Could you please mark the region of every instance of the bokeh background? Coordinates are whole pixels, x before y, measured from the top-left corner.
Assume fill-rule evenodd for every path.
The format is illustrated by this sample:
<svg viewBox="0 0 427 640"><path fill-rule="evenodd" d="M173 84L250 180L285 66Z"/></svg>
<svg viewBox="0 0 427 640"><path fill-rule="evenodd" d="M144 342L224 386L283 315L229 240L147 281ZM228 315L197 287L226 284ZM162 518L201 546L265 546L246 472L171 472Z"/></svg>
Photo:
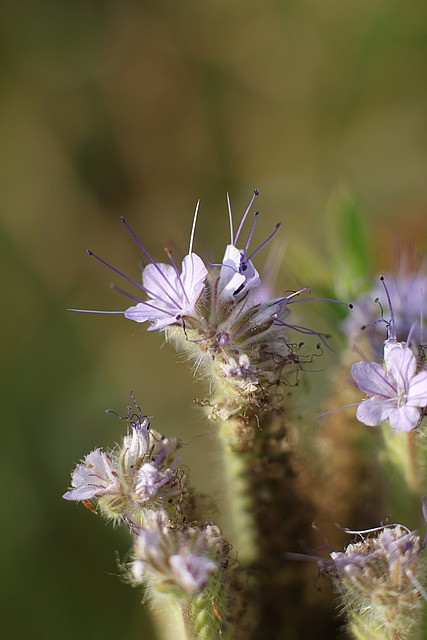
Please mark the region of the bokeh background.
<svg viewBox="0 0 427 640"><path fill-rule="evenodd" d="M137 592L120 581L117 558L124 560L128 539L82 508L62 501L73 465L96 445L110 446L120 439L125 424L103 410L110 407L124 415L131 388L158 430L193 441L184 454L197 486L215 491L215 476L205 471L214 456L214 442L192 401L202 391L161 338L117 316L76 315L66 308L123 309L127 302L108 289L112 274L84 254L88 246L136 278L141 255L118 221L123 213L152 252L161 260L163 246L171 246L179 257L185 253L196 199L202 198L195 249L217 263L228 237L225 192L229 190L236 215L243 210L254 187L260 188L260 239L281 219L286 249L280 283L287 288L338 279L329 262L331 202L344 190L355 199L371 249L373 273L389 267L398 248L406 246L412 254L423 252L427 228L427 4L420 0L232 0L104 0L1 2L0 17L2 71L0 81L0 232L3 293L1 407L3 432L0 477L4 504L2 523L2 632L7 640L94 638L130 640L153 637Z"/></svg>

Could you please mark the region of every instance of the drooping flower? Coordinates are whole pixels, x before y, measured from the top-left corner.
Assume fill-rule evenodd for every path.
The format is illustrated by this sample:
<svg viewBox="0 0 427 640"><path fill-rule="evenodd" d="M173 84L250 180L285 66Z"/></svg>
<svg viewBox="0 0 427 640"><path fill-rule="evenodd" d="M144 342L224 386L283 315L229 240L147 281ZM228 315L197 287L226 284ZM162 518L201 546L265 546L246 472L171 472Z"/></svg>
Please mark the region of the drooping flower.
<svg viewBox="0 0 427 640"><path fill-rule="evenodd" d="M386 341L384 356L385 369L375 362L361 361L352 365L351 373L358 387L369 396L359 404L356 415L358 420L369 426L378 426L388 419L392 428L401 431L409 431L418 426L421 417L420 410L427 406L427 371L416 372L417 368L416 359L411 349L404 343L393 341Z"/></svg>

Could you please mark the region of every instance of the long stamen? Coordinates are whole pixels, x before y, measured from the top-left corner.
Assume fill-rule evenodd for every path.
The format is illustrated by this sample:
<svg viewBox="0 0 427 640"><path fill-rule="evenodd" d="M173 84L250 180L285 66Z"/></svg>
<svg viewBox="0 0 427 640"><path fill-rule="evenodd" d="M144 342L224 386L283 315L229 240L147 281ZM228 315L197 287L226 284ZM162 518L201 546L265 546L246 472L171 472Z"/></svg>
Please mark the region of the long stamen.
<svg viewBox="0 0 427 640"><path fill-rule="evenodd" d="M393 309L388 289L385 283L385 279L381 275L380 280L382 283L385 290L389 306L391 319L390 322L389 333L389 337L388 335L389 340L396 341L396 328Z"/></svg>
<svg viewBox="0 0 427 640"><path fill-rule="evenodd" d="M253 235L256 225L259 213L259 211L254 212L254 217L252 225L244 250L244 256L246 256L250 243L252 239Z"/></svg>
<svg viewBox="0 0 427 640"><path fill-rule="evenodd" d="M145 291L145 289L142 284L139 283L128 276L107 262L92 251L92 250L88 249L87 252L89 256L93 257L114 272L129 282L133 284L139 288Z"/></svg>
<svg viewBox="0 0 427 640"><path fill-rule="evenodd" d="M73 308L68 308L67 311L77 312L84 313L108 314L112 314L119 315L117 314L123 315L124 311L116 311L96 310L81 309Z"/></svg>
<svg viewBox="0 0 427 640"><path fill-rule="evenodd" d="M255 199L255 197L259 195L259 191L256 189L254 189L253 195L239 225L237 232L232 243L235 247L243 226L243 225Z"/></svg>
<svg viewBox="0 0 427 640"><path fill-rule="evenodd" d="M113 284L111 288L115 291L135 301L153 309L169 315L172 317L175 317L175 314L155 305L154 305L147 301L139 299L128 292Z"/></svg>
<svg viewBox="0 0 427 640"><path fill-rule="evenodd" d="M131 278L110 264L90 250L88 250L88 255L93 257L106 266L114 272L136 286L141 289L151 297L156 298L160 301L166 304L170 304L169 303L156 294L152 292L141 284ZM175 305L177 303L165 291L166 294Z"/></svg>
<svg viewBox="0 0 427 640"><path fill-rule="evenodd" d="M250 260L267 244L273 239L279 230L281 226L281 223L277 223L273 232L255 249L250 255L247 259Z"/></svg>
<svg viewBox="0 0 427 640"><path fill-rule="evenodd" d="M177 266L173 258L171 249L165 248L165 251L167 255L171 262L177 276L178 281L181 287L186 300L189 305L190 301L188 297ZM190 254L188 255L191 255L191 251Z"/></svg>
<svg viewBox="0 0 427 640"><path fill-rule="evenodd" d="M226 195L229 219L230 233L230 244L233 244L233 234L234 236L233 227L233 222L232 217L231 204L230 199L228 191Z"/></svg>
<svg viewBox="0 0 427 640"><path fill-rule="evenodd" d="M351 309L353 308L353 304L325 297L310 297L308 298L293 300L288 304L290 304L302 302L317 301L326 301L331 302L345 306Z"/></svg>
<svg viewBox="0 0 427 640"><path fill-rule="evenodd" d="M158 272L167 284L168 286L174 293L179 295L178 293L155 261L146 249L132 229L126 221L122 215L121 221L135 240L141 249L148 258ZM164 287L160 287L164 293L168 296L172 303L178 307L180 306L179 299L178 301L172 297Z"/></svg>
<svg viewBox="0 0 427 640"><path fill-rule="evenodd" d="M119 293L132 300L138 303L142 303L146 302L142 299L137 297L130 293L113 283L110 288L114 291Z"/></svg>
<svg viewBox="0 0 427 640"><path fill-rule="evenodd" d="M193 249L193 245L195 230L198 213L200 202L200 200L198 200L196 206L195 212L194 214L192 228L190 236L189 250L189 254L191 254Z"/></svg>

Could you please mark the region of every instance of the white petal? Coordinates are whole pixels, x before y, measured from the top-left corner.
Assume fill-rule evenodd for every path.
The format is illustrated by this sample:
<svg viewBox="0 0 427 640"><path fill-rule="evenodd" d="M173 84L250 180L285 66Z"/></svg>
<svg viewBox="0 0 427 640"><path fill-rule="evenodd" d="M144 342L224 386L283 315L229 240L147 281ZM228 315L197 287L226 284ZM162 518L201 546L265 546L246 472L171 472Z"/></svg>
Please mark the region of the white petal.
<svg viewBox="0 0 427 640"><path fill-rule="evenodd" d="M415 428L419 422L420 412L418 408L406 405L404 405L398 408L393 408L388 417L391 427L397 430L406 432Z"/></svg>
<svg viewBox="0 0 427 640"><path fill-rule="evenodd" d="M361 362L354 363L351 368L351 373L357 385L361 390L370 395L386 398L394 397L397 393L396 387L392 382L390 378L381 366L375 362L365 361L359 361Z"/></svg>
<svg viewBox="0 0 427 640"><path fill-rule="evenodd" d="M89 500L93 498L98 494L98 496L100 492L99 487L88 486L82 487L69 490L63 496L64 499L74 501ZM104 493L103 490L101 493Z"/></svg>
<svg viewBox="0 0 427 640"><path fill-rule="evenodd" d="M409 391L407 397L407 406L423 407L427 406L427 371L422 371L413 377L409 385Z"/></svg>
<svg viewBox="0 0 427 640"><path fill-rule="evenodd" d="M361 402L356 412L356 416L359 421L369 426L379 426L387 419L391 411L395 405L389 402L381 401L372 398L366 400Z"/></svg>
<svg viewBox="0 0 427 640"><path fill-rule="evenodd" d="M415 374L416 368L416 360L412 350L403 343L396 343L395 347L387 349L385 353L385 361L386 369L395 379L399 387L407 389L410 381Z"/></svg>
<svg viewBox="0 0 427 640"><path fill-rule="evenodd" d="M239 250L233 245L228 245L223 258L218 285L219 296L223 300L232 299L234 291L238 290L241 285L245 282L245 276L239 273L241 255Z"/></svg>

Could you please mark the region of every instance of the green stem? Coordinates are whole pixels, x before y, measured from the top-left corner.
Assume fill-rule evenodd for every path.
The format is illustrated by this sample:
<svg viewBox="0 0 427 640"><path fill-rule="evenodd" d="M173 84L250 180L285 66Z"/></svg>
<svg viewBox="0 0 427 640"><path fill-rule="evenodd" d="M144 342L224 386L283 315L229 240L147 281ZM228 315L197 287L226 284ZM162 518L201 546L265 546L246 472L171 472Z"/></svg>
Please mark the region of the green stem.
<svg viewBox="0 0 427 640"><path fill-rule="evenodd" d="M421 473L418 459L417 434L415 430L408 432L390 431L388 425L382 428L384 446L382 456L382 461L385 468L385 475L387 482L387 499L394 518L409 524L414 521L418 521L420 510L420 498L422 494L421 485Z"/></svg>
<svg viewBox="0 0 427 640"><path fill-rule="evenodd" d="M230 419L221 423L219 431L219 435L222 448L223 472L223 484L225 495L223 514L225 519L224 534L226 538L238 552L239 563L247 565L256 559L256 529L253 514L253 497L250 490L250 481L247 474L251 458L250 452L240 448L236 438L236 422Z"/></svg>
<svg viewBox="0 0 427 640"><path fill-rule="evenodd" d="M157 594L155 588L151 589L152 601L152 616L160 640L219 640L231 640L231 629L226 620L229 590L224 578L222 571L218 571L211 579L206 587L201 593L183 600L172 595Z"/></svg>
<svg viewBox="0 0 427 640"><path fill-rule="evenodd" d="M400 635L395 635L392 631L392 635L387 631L376 630L372 628L369 628L364 619L353 612L350 619L349 629L351 634L355 640L400 640Z"/></svg>
<svg viewBox="0 0 427 640"><path fill-rule="evenodd" d="M183 607L172 599L164 596L158 596L153 599L151 609L152 617L158 636L160 640L195 640L194 634L189 633L188 625L185 619Z"/></svg>

